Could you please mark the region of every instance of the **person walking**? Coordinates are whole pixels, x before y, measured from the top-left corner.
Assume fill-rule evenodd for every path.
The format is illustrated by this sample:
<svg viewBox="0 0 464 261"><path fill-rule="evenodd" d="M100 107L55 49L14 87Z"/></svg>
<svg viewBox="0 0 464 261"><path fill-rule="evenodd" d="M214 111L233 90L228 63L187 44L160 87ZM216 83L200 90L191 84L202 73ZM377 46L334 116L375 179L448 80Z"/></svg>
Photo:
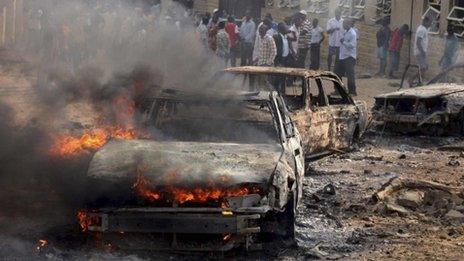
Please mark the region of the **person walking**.
<svg viewBox="0 0 464 261"><path fill-rule="evenodd" d="M356 32L353 27L353 23L351 19L345 19L343 23L344 32L340 40L340 48L339 61L335 67L335 72L340 78L346 75L348 82L348 90L350 94L355 96L357 95L355 77L355 68L357 56L357 36Z"/></svg>
<svg viewBox="0 0 464 261"><path fill-rule="evenodd" d="M239 34L238 36L239 31L238 27L235 22L235 18L232 16L228 16L228 21L225 27L225 31L228 33L230 42L230 48L229 57L231 64L232 68L236 66L236 61L239 54L239 47L238 42Z"/></svg>
<svg viewBox="0 0 464 261"><path fill-rule="evenodd" d="M225 30L225 21L220 21L217 26L218 31L216 37L217 41L216 46L217 46L216 53L225 63L226 66L227 64L227 59L229 58L230 46L230 42L228 33Z"/></svg>
<svg viewBox="0 0 464 261"><path fill-rule="evenodd" d="M456 60L459 48L459 41L455 34L454 26L450 25L449 25L447 29L447 35L445 39L445 46L443 55L439 62L439 65L441 66L442 72L446 70L456 62Z"/></svg>
<svg viewBox="0 0 464 261"><path fill-rule="evenodd" d="M389 78L394 78L398 77L394 74L399 70L400 56L400 55L403 44L404 39L409 32L409 27L406 23L400 28L396 28L393 32L390 41L388 50L389 54L390 66L389 72L388 74Z"/></svg>
<svg viewBox="0 0 464 261"><path fill-rule="evenodd" d="M413 86L417 85L413 82L418 79L419 86L423 81L423 77L425 73L428 69L428 57L427 57L429 38L428 33L428 29L431 25L431 21L427 16L423 20L421 25L417 28L414 43L414 54L419 65L419 71L409 79L409 86Z"/></svg>
<svg viewBox="0 0 464 261"><path fill-rule="evenodd" d="M267 33L269 29L266 25L262 25L259 30L260 43L258 56L254 62L256 65L261 66L273 66L277 53L276 45L274 41L274 38Z"/></svg>
<svg viewBox="0 0 464 261"><path fill-rule="evenodd" d="M312 23L313 27L311 31L311 35L310 56L310 69L313 70L319 70L320 68L320 48L321 44L325 39L325 35L323 29L319 26L319 22L317 18L315 18Z"/></svg>
<svg viewBox="0 0 464 261"><path fill-rule="evenodd" d="M335 11L335 17L328 20L327 25L327 32L329 40L329 47L327 61L328 68L329 72L332 68L332 64L333 58L335 55L335 64L337 63L339 55L340 49L340 40L342 36L343 26L343 20L341 17L341 11L338 7Z"/></svg>
<svg viewBox="0 0 464 261"><path fill-rule="evenodd" d="M253 21L249 12L247 12L247 13L243 20L242 25L241 25L239 34L241 39L241 66L251 65L252 64L254 41L256 29L254 21Z"/></svg>
<svg viewBox="0 0 464 261"><path fill-rule="evenodd" d="M311 33L312 27L311 22L308 18L307 16L307 12L305 10L301 10L298 14L301 18L302 23L301 24L300 33L298 41L298 56L297 67L301 68L305 68L305 64L308 52L310 47L311 41Z"/></svg>
<svg viewBox="0 0 464 261"><path fill-rule="evenodd" d="M388 19L384 18L381 22L381 28L377 31L376 35L377 43L377 58L379 59L380 65L378 73L377 71L377 76L384 76L386 71L387 61L387 57L388 47L390 39L391 34L391 30L389 26L389 22Z"/></svg>

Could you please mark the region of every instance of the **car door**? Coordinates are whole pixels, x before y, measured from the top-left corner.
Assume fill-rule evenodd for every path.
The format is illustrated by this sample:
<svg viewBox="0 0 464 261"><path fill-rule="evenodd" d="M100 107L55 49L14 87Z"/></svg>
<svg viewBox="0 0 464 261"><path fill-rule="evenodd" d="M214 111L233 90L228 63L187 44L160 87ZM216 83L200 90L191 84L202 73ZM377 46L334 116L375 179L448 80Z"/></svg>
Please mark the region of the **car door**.
<svg viewBox="0 0 464 261"><path fill-rule="evenodd" d="M309 156L329 151L333 142L332 137L333 136L334 120L332 115L328 107L328 102L321 85L315 78L307 78L307 84L308 88L306 97L305 108L296 112L294 118L296 124L301 134L303 146L306 156Z"/></svg>
<svg viewBox="0 0 464 261"><path fill-rule="evenodd" d="M302 196L302 181L304 177L304 163L305 161L304 156L303 149L301 145L301 139L300 135L291 118L284 101L281 96L276 96L275 99L283 124L285 135L285 145L288 151L288 152L292 154L295 166L296 186L296 190L298 194L295 200L296 206L299 200Z"/></svg>
<svg viewBox="0 0 464 261"><path fill-rule="evenodd" d="M333 117L335 125L333 131L334 131L333 140L333 149L342 149L350 147L353 141L355 135L359 135L360 130L358 125L359 123L360 113L358 108L341 83L337 79L326 77L320 77L319 79L323 89L327 97L328 105L327 107Z"/></svg>

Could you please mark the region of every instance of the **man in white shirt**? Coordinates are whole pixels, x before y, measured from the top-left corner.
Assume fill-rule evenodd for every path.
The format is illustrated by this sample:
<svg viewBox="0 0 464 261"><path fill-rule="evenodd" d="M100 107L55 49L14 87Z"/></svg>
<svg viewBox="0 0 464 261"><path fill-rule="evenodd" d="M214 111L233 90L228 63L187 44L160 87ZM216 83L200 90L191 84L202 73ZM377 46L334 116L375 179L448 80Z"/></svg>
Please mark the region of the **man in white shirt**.
<svg viewBox="0 0 464 261"><path fill-rule="evenodd" d="M301 17L297 16L294 19L293 24L290 28L290 33L288 34L290 42L290 47L292 50L292 52L294 55L293 59L296 61L297 60L298 50L298 44L299 40L302 21Z"/></svg>
<svg viewBox="0 0 464 261"><path fill-rule="evenodd" d="M313 70L319 70L320 68L320 47L322 42L324 41L325 37L323 29L319 26L319 20L315 17L312 22L313 27L310 33L311 33L310 57L310 69Z"/></svg>
<svg viewBox="0 0 464 261"><path fill-rule="evenodd" d="M428 64L427 57L429 38L428 33L428 29L431 25L431 21L427 16L423 20L421 25L417 28L415 37L414 46L414 54L416 58L419 65L419 70L417 74L412 77L409 81L411 87L414 80L419 79L420 84L424 75L428 68Z"/></svg>
<svg viewBox="0 0 464 261"><path fill-rule="evenodd" d="M242 22L239 33L241 41L241 66L251 65L253 61L253 51L256 29L255 24L251 17L251 15L248 11L245 17Z"/></svg>
<svg viewBox="0 0 464 261"><path fill-rule="evenodd" d="M341 17L341 11L338 7L335 11L335 17L328 20L327 25L327 32L329 40L329 46L327 62L328 66L328 70L331 70L332 66L332 57L336 56L335 63L337 63L339 54L340 46L340 40L342 36L343 32L343 20Z"/></svg>
<svg viewBox="0 0 464 261"><path fill-rule="evenodd" d="M344 32L340 41L340 49L339 60L335 67L335 73L341 78L346 75L348 82L348 90L351 95L357 95L356 89L355 76L355 68L357 57L357 34L353 27L353 21L350 19L346 19L343 23Z"/></svg>

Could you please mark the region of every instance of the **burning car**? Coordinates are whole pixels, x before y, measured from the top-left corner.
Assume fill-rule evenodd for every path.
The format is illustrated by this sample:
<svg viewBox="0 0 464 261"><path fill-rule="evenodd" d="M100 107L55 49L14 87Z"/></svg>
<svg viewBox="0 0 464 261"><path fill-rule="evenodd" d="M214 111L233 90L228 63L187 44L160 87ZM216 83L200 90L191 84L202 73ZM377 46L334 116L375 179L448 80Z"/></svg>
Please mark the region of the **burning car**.
<svg viewBox="0 0 464 261"><path fill-rule="evenodd" d="M365 130L367 123L367 105L363 102L353 100L346 90L342 81L334 73L327 71L314 71L304 69L248 66L225 69L225 73L218 76L227 80L231 78L240 78L251 90L279 90L286 102L291 112L292 117L301 134L306 158L314 158L349 148L361 137Z"/></svg>
<svg viewBox="0 0 464 261"><path fill-rule="evenodd" d="M464 64L458 64L441 73L435 77L424 86L400 90L395 92L379 95L375 97L375 104L372 110L375 121L383 122L385 126L402 132L421 132L429 134L438 135L446 133L459 133L464 134L464 85L459 80L459 78L453 78L452 72L464 68Z"/></svg>
<svg viewBox="0 0 464 261"><path fill-rule="evenodd" d="M299 133L291 120L283 99L277 92L259 92L219 96L195 95L177 91L164 90L150 98L143 117L147 128L155 139L111 140L94 154L88 170L88 176L93 186L85 207L78 214L78 221L83 231L100 234L113 245L117 242L122 246L129 247L160 249L223 251L240 246L248 248L258 246L272 235L291 239L294 234L294 214L302 194L302 180L304 176L304 161Z"/></svg>

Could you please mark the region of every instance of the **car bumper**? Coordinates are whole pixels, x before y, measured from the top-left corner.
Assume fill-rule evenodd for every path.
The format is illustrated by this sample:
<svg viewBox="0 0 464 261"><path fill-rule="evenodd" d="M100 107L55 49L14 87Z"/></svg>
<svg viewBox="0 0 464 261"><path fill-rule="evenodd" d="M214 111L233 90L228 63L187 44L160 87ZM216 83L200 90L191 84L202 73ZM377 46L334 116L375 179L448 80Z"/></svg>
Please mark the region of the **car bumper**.
<svg viewBox="0 0 464 261"><path fill-rule="evenodd" d="M270 211L270 207L250 207L237 210L214 208L136 208L102 209L87 212L86 217L89 222L85 230L99 234L103 237L109 238L112 245L119 245L123 248L130 248L131 244L139 248L145 243L144 249L161 250L202 251L227 251L239 246L244 246L248 249L260 249L260 244L250 244L252 236L262 232L258 222L266 213ZM147 240L141 240L138 244L133 243L145 235L150 238L152 244L146 245ZM198 239L211 239L199 244ZM128 235L138 235L128 240ZM186 243L182 240L194 237ZM171 235L166 239L166 235ZM154 235L157 239L153 240Z"/></svg>
<svg viewBox="0 0 464 261"><path fill-rule="evenodd" d="M99 221L88 226L88 231L101 232L130 232L153 233L171 233L194 234L239 234L260 233L260 228L256 225L256 221L260 219L262 214L266 212L264 208L248 208L247 213L236 213L230 210L213 208L127 208L125 209L104 209L90 212L87 214L90 219Z"/></svg>

